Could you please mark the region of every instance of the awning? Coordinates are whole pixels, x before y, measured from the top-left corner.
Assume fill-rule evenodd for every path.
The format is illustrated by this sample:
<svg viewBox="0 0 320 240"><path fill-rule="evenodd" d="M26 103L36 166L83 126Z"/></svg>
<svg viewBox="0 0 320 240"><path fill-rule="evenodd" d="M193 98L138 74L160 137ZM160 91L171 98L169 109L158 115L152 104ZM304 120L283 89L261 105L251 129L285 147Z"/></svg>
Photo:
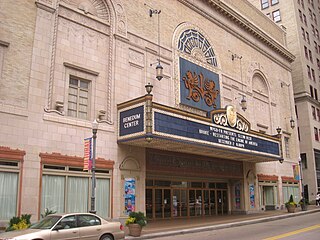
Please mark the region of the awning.
<svg viewBox="0 0 320 240"><path fill-rule="evenodd" d="M152 102L152 95L146 95L146 96L123 103L118 105L118 143L141 147L158 149L162 150L202 155L216 158L237 160L247 162L258 162L277 161L281 159L280 136L272 136L251 130L249 122L241 115L233 111L231 117L227 109L216 110L209 113L208 116L202 116Z"/></svg>

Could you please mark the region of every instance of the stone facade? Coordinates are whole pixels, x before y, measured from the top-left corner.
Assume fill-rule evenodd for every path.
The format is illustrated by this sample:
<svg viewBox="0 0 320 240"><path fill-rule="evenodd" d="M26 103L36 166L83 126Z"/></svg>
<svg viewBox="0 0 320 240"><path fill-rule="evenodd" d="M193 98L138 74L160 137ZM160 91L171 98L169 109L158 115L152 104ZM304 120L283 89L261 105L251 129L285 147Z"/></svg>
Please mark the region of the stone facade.
<svg viewBox="0 0 320 240"><path fill-rule="evenodd" d="M67 180L75 176L90 179L89 173L79 171L82 167L79 159L83 157L83 140L92 135L91 122L97 118L99 123L96 153L101 179L111 184L105 200L110 203L104 217L125 219L123 194L125 178L136 178L136 209L145 212L146 148L117 143L118 135L118 114L116 105L145 95L145 85L150 82L153 86L153 100L160 104L202 116L204 112L179 104L179 56L220 75L221 109L230 104L249 121L253 130L271 136L277 135L276 127L282 127L282 149L287 151L282 165L277 161L258 163L244 160L242 197L249 192L249 182L255 185L255 206L251 208L248 196L240 209L244 212L258 211L264 208L261 191L269 185L275 195L273 203L275 208L283 207L284 199L282 186L294 182L292 164L298 164L299 149L296 129L291 129L287 120L291 117L294 108L291 79L291 63L295 57L286 49L286 33L255 9L245 0L236 5L231 1L196 1L182 0L148 1L146 5L141 1L103 0L99 1L49 0L28 1L23 4L17 4L13 1L6 0L1 2L1 14L4 27L0 28L0 69L1 73L0 86L0 154L2 163L0 173L14 172L18 174L16 214L31 213L33 221L38 220L44 208L44 176L67 175ZM217 62L216 66L208 65L200 51L187 54L178 50L179 39L183 31L193 29L205 36L213 49ZM70 82L72 78L89 84L84 104L86 115L82 118L71 117L72 99ZM159 82L155 77L155 64L159 59L164 70L164 78ZM248 108L243 112L240 105L241 96L246 96ZM148 16L150 8L162 10L159 15ZM262 176L277 176L271 182ZM16 157L16 151L22 151L23 158ZM284 183L281 177L292 180ZM289 88L280 88L285 83ZM88 210L90 198L88 189ZM228 213L232 210L230 201Z"/></svg>

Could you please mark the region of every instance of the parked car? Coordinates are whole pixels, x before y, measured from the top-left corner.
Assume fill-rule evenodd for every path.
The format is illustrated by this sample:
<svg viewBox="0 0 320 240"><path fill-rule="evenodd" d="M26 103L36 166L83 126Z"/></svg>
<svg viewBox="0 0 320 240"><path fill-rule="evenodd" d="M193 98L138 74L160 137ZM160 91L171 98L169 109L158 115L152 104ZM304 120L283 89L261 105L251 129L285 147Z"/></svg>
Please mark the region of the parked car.
<svg viewBox="0 0 320 240"><path fill-rule="evenodd" d="M124 228L120 222L115 222L107 221L97 215L89 213L70 213L68 214L51 214L44 218L39 222L32 225L27 229L8 232L0 234L0 240L31 240L35 239L40 240L52 240L75 239L100 240L116 240L125 238Z"/></svg>

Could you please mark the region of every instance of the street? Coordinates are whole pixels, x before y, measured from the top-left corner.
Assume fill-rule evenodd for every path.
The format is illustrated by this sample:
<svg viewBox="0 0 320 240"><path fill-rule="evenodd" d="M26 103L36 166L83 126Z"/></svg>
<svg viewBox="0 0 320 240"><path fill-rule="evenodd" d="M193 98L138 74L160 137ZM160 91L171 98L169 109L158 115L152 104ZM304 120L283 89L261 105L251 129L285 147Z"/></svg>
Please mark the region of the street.
<svg viewBox="0 0 320 240"><path fill-rule="evenodd" d="M310 214L279 220L262 223L253 224L244 226L228 228L219 230L208 231L188 234L172 236L160 238L154 238L160 240L173 240L171 239L180 240L189 240L193 239L210 240L235 240L233 239L242 240L274 240L278 239L293 240L316 240L320 239L320 213L318 212L316 213Z"/></svg>

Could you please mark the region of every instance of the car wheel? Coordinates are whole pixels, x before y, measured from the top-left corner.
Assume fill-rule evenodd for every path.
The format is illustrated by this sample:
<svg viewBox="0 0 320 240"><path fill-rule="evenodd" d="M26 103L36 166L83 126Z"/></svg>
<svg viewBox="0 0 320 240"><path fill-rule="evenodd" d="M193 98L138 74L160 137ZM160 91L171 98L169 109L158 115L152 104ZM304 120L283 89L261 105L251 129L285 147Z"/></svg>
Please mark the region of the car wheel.
<svg viewBox="0 0 320 240"><path fill-rule="evenodd" d="M101 240L114 240L113 236L109 234L107 234L103 235L100 239Z"/></svg>

